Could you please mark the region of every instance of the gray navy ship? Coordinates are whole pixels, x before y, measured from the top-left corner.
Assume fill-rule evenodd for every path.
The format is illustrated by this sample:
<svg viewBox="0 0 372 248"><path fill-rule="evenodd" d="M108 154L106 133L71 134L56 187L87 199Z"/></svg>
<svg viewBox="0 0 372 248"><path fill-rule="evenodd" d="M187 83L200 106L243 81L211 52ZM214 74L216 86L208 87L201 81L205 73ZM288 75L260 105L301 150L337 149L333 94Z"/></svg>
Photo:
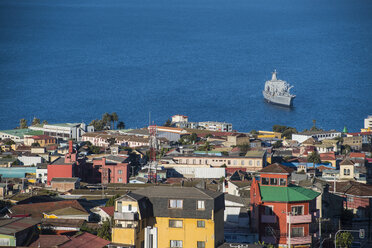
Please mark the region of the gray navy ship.
<svg viewBox="0 0 372 248"><path fill-rule="evenodd" d="M272 75L272 79L270 81L266 81L265 84L265 88L263 92L263 95L266 101L270 102L268 103L276 104L289 107L293 105L293 99L297 96L290 94L290 89L294 87L285 81L277 79L276 74L277 74L276 70L275 70Z"/></svg>

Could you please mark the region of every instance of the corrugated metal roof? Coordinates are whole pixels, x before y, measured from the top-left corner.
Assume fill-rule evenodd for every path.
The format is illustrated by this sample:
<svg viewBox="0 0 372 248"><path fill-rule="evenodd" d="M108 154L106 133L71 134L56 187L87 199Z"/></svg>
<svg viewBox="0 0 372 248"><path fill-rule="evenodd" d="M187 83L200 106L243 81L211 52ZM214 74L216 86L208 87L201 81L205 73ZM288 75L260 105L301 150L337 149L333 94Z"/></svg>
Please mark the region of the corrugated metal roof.
<svg viewBox="0 0 372 248"><path fill-rule="evenodd" d="M321 194L319 193L309 189L304 188L299 186L291 185L287 187L271 186L264 186L260 185L260 191L261 197L263 202L291 202L308 201L312 200L318 196Z"/></svg>

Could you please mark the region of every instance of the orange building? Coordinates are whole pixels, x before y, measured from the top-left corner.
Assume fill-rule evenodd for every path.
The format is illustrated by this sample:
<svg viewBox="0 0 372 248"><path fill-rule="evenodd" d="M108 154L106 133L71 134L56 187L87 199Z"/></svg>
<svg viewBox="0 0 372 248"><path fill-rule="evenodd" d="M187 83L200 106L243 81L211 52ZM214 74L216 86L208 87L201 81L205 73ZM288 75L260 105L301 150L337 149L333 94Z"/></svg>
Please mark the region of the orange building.
<svg viewBox="0 0 372 248"><path fill-rule="evenodd" d="M260 241L273 244L279 247L310 247L312 243L312 235L310 232L310 222L315 221L316 209L316 205L315 198L320 194L314 191L290 184L290 177L292 169L283 165L277 164L272 164L260 170L260 179L253 179L250 192L251 202L251 211L252 229L259 234Z"/></svg>

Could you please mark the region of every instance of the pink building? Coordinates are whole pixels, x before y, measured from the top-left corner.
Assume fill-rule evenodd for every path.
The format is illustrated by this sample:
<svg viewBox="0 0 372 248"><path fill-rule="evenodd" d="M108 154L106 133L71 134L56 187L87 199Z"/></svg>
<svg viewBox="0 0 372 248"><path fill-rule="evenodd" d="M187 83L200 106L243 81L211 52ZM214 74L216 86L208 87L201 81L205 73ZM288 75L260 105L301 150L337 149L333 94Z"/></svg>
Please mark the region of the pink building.
<svg viewBox="0 0 372 248"><path fill-rule="evenodd" d="M101 183L103 184L114 183L128 183L129 179L129 170L130 166L128 162L126 157L122 157L109 155L109 156L98 159L93 160L93 167L97 167L98 166L100 167L99 171L101 172Z"/></svg>

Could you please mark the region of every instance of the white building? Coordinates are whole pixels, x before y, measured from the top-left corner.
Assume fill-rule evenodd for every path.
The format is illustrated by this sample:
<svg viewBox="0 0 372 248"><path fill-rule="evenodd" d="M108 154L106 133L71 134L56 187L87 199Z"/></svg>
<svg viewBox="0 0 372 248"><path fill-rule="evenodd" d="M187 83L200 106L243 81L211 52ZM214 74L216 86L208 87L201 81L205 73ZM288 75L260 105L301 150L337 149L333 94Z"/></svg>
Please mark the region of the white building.
<svg viewBox="0 0 372 248"><path fill-rule="evenodd" d="M311 137L319 141L321 141L327 139L334 139L338 137L341 137L341 132L335 130L332 130L328 131L309 131L303 132L296 134L292 134L292 140L294 140L300 143L302 143Z"/></svg>
<svg viewBox="0 0 372 248"><path fill-rule="evenodd" d="M372 115L368 116L365 120L364 118L364 128L366 129L371 128L372 130Z"/></svg>
<svg viewBox="0 0 372 248"><path fill-rule="evenodd" d="M28 166L35 166L40 163L42 163L42 157L38 156L27 156L21 155L23 156L19 156L18 159L23 165Z"/></svg>
<svg viewBox="0 0 372 248"><path fill-rule="evenodd" d="M173 116L172 117L172 123L184 122L188 122L188 116L182 115L175 115Z"/></svg>
<svg viewBox="0 0 372 248"><path fill-rule="evenodd" d="M48 182L47 181L48 170L47 169L47 165L45 164L46 165L41 165L37 167L36 172L36 178L39 182L44 183Z"/></svg>
<svg viewBox="0 0 372 248"><path fill-rule="evenodd" d="M231 123L221 122L217 122L208 121L204 122L200 122L198 123L199 127L202 127L206 129L207 130L213 131L226 132L232 132L232 125Z"/></svg>
<svg viewBox="0 0 372 248"><path fill-rule="evenodd" d="M30 126L29 129L43 131L44 134L53 137L66 140L71 139L73 139L77 141L81 141L81 138L83 134L90 132L94 132L94 127L92 126L88 126L84 123L63 123L59 124L49 124Z"/></svg>

